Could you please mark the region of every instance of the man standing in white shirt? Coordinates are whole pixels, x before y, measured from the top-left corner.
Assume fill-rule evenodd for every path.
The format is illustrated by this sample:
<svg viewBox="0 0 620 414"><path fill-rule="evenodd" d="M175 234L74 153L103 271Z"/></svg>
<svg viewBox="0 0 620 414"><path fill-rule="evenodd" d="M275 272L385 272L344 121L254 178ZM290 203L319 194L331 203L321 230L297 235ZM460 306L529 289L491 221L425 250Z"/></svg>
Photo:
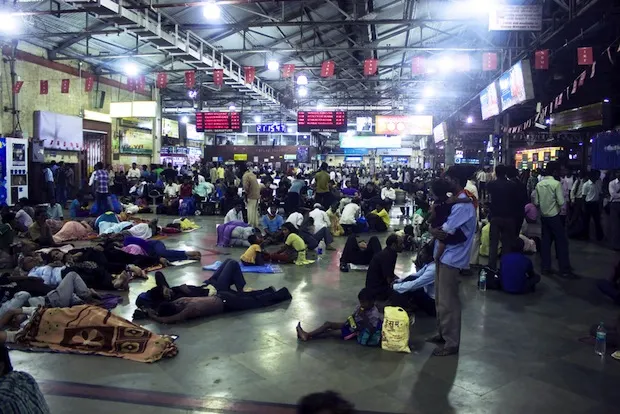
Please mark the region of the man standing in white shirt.
<svg viewBox="0 0 620 414"><path fill-rule="evenodd" d="M583 184L583 192L585 203L583 236L584 240L589 238L590 218L592 218L594 222L597 241L602 240L604 236L601 224L601 204L600 200L601 190L600 172L597 170L592 170L589 175L589 180Z"/></svg>
<svg viewBox="0 0 620 414"><path fill-rule="evenodd" d="M620 169L615 171L615 179L611 180L608 187L610 198L610 226L611 238L610 236L611 247L618 252L620 249Z"/></svg>
<svg viewBox="0 0 620 414"><path fill-rule="evenodd" d="M136 162L132 163L132 167L127 171L127 180L130 187L130 188L136 185L141 176L141 171L137 167L137 166Z"/></svg>
<svg viewBox="0 0 620 414"><path fill-rule="evenodd" d="M481 202L482 201L486 199L487 172L483 169L477 173L476 177L478 181L478 188Z"/></svg>

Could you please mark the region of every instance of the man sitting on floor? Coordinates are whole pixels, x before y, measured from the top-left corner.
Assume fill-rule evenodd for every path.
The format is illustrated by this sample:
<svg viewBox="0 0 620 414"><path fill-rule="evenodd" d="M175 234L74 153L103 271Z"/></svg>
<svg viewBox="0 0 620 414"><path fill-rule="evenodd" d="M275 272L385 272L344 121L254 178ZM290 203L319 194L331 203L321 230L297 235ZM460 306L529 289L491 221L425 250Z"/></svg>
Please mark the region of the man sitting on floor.
<svg viewBox="0 0 620 414"><path fill-rule="evenodd" d="M513 241L512 246L504 246L506 253L502 254L500 262L500 277L502 289L504 292L519 294L534 292L536 288L536 284L540 282L540 275L535 273L532 261L523 254L524 244L523 239L517 238Z"/></svg>
<svg viewBox="0 0 620 414"><path fill-rule="evenodd" d="M433 246L431 242L422 247L416 260L416 265L419 270L415 273L403 279L396 279L393 284L393 288L395 292L390 298L390 304L413 310L421 309L430 316L436 316L435 289L436 265L433 256Z"/></svg>
<svg viewBox="0 0 620 414"><path fill-rule="evenodd" d="M355 235L350 235L347 240L341 254L340 261L340 270L343 272L349 272L349 264L368 266L374 256L382 250L380 241L376 236L372 236L367 242L363 240L358 241Z"/></svg>
<svg viewBox="0 0 620 414"><path fill-rule="evenodd" d="M243 222L244 221L243 216L243 206L240 202L233 207L233 208L229 210L224 219L224 224L233 221L239 221Z"/></svg>
<svg viewBox="0 0 620 414"><path fill-rule="evenodd" d="M35 380L30 374L14 370L10 359L8 350L4 345L0 345L0 412L4 414L21 414L25 413L36 414L49 414L50 411L44 397Z"/></svg>
<svg viewBox="0 0 620 414"><path fill-rule="evenodd" d="M387 300L392 293L392 283L396 277L394 273L398 253L403 251L402 241L397 235L393 234L386 239L386 248L374 256L370 263L367 273L365 287L369 289L377 300Z"/></svg>
<svg viewBox="0 0 620 414"><path fill-rule="evenodd" d="M376 208L367 215L366 217L370 230L380 232L386 231L390 225L390 218L385 206L385 202L381 202L376 204Z"/></svg>

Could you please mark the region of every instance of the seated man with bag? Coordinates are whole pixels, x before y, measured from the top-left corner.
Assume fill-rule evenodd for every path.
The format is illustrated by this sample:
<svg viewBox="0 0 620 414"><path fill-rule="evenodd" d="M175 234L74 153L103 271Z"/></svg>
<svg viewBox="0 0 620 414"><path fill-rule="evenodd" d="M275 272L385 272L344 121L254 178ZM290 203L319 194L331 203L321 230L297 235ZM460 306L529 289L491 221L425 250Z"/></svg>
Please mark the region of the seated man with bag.
<svg viewBox="0 0 620 414"><path fill-rule="evenodd" d="M508 293L520 294L534 292L536 288L536 284L540 282L540 275L535 273L532 261L523 254L524 242L521 238L516 238L509 250L507 245L503 248L508 251L501 256L500 267L500 275L501 289ZM487 275L487 286L489 280Z"/></svg>

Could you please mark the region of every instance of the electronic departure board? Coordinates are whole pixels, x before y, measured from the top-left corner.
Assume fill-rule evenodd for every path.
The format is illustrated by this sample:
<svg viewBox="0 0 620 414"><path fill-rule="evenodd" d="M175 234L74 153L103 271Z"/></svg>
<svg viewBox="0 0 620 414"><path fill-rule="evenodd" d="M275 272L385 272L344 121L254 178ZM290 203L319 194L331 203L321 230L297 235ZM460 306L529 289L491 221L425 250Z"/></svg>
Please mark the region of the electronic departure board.
<svg viewBox="0 0 620 414"><path fill-rule="evenodd" d="M299 111L297 120L298 128L298 132L347 132L347 115L346 111Z"/></svg>
<svg viewBox="0 0 620 414"><path fill-rule="evenodd" d="M288 131L286 125L284 124L272 123L274 124L257 124L256 127L256 132L259 133L285 133Z"/></svg>
<svg viewBox="0 0 620 414"><path fill-rule="evenodd" d="M196 112L196 132L242 132L242 112Z"/></svg>

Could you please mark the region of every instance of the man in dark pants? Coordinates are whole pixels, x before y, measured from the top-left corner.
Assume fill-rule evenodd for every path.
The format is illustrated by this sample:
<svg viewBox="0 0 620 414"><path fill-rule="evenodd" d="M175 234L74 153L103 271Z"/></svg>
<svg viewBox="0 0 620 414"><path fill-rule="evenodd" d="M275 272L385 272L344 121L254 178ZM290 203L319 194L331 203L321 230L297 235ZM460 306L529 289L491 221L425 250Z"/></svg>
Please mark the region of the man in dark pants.
<svg viewBox="0 0 620 414"><path fill-rule="evenodd" d="M368 242L362 241L358 242L355 235L350 235L347 240L341 254L340 261L340 270L344 272L349 272L349 264L362 265L369 265L373 257L381 251L381 244L376 236L371 236Z"/></svg>
<svg viewBox="0 0 620 414"><path fill-rule="evenodd" d="M515 187L515 201L513 206L515 222L515 235L518 236L524 220L525 218L525 207L530 201L530 196L527 192L526 185L518 180L518 170L513 166L508 167L507 176L509 180Z"/></svg>
<svg viewBox="0 0 620 414"><path fill-rule="evenodd" d="M95 170L94 177L95 184L94 185L96 194L97 214L103 214L110 210L110 207L108 199L109 185L109 176L102 163L98 162L95 166Z"/></svg>
<svg viewBox="0 0 620 414"><path fill-rule="evenodd" d="M583 185L583 194L585 201L583 237L585 240L589 239L590 227L590 217L594 221L596 236L596 240L601 241L604 236L601 224L601 200L600 202L601 192L600 171L596 170L592 170L589 175L589 179Z"/></svg>
<svg viewBox="0 0 620 414"><path fill-rule="evenodd" d="M555 241L556 247L556 251L560 269L560 276L566 278L574 278L571 272L567 234L560 217L560 211L565 202L560 182L553 177L559 176L559 166L556 161L552 161L547 164L545 172L545 176L536 186L534 194L534 204L539 207L541 215L541 228L542 232L541 247L540 254L541 252L542 271L543 275L551 272L551 244Z"/></svg>
<svg viewBox="0 0 620 414"><path fill-rule="evenodd" d="M515 185L507 179L506 175L508 167L501 165L497 165L495 171L497 179L487 184L489 198L490 236L489 267L495 270L497 269L497 261L499 242L501 238L502 246L507 246L514 239L515 233L515 214L514 205L521 202L517 198L517 189Z"/></svg>
<svg viewBox="0 0 620 414"><path fill-rule="evenodd" d="M320 167L320 170L316 173L315 178L315 202L319 203L326 209L330 208L331 196L329 186L330 176L328 172L327 173L328 166L326 162L323 162Z"/></svg>
<svg viewBox="0 0 620 414"><path fill-rule="evenodd" d="M395 278L394 272L398 253L403 251L403 241L395 234L391 234L386 241L386 248L374 256L370 262L366 277L365 287L372 292L375 299L380 301L385 300L392 294L392 289L391 285Z"/></svg>
<svg viewBox="0 0 620 414"><path fill-rule="evenodd" d="M398 279L394 281L393 286L394 292L389 300L390 304L394 306L400 306L408 310L410 309L415 310L420 309L430 316L436 316L435 287L434 283L436 274L436 266L433 256L433 244L428 242L419 252L416 261L416 266L419 270L415 273L403 279Z"/></svg>
<svg viewBox="0 0 620 414"><path fill-rule="evenodd" d="M458 278L461 270L469 268L470 259L476 226L476 214L473 203L456 203L452 207L450 215L445 223L439 228L431 228L430 232L438 240L445 240L448 234L454 234L459 228L467 238L464 242L456 244L447 244L443 253L438 259L438 265L435 282L435 295L437 318L437 334L426 341L440 345L432 353L436 356L446 356L458 353L460 345L461 319L461 303L459 295L459 282ZM459 198L467 197L464 188L469 177L473 174L472 167L463 165L449 167L444 176L453 186L453 193ZM435 243L435 254L437 251L439 243Z"/></svg>

